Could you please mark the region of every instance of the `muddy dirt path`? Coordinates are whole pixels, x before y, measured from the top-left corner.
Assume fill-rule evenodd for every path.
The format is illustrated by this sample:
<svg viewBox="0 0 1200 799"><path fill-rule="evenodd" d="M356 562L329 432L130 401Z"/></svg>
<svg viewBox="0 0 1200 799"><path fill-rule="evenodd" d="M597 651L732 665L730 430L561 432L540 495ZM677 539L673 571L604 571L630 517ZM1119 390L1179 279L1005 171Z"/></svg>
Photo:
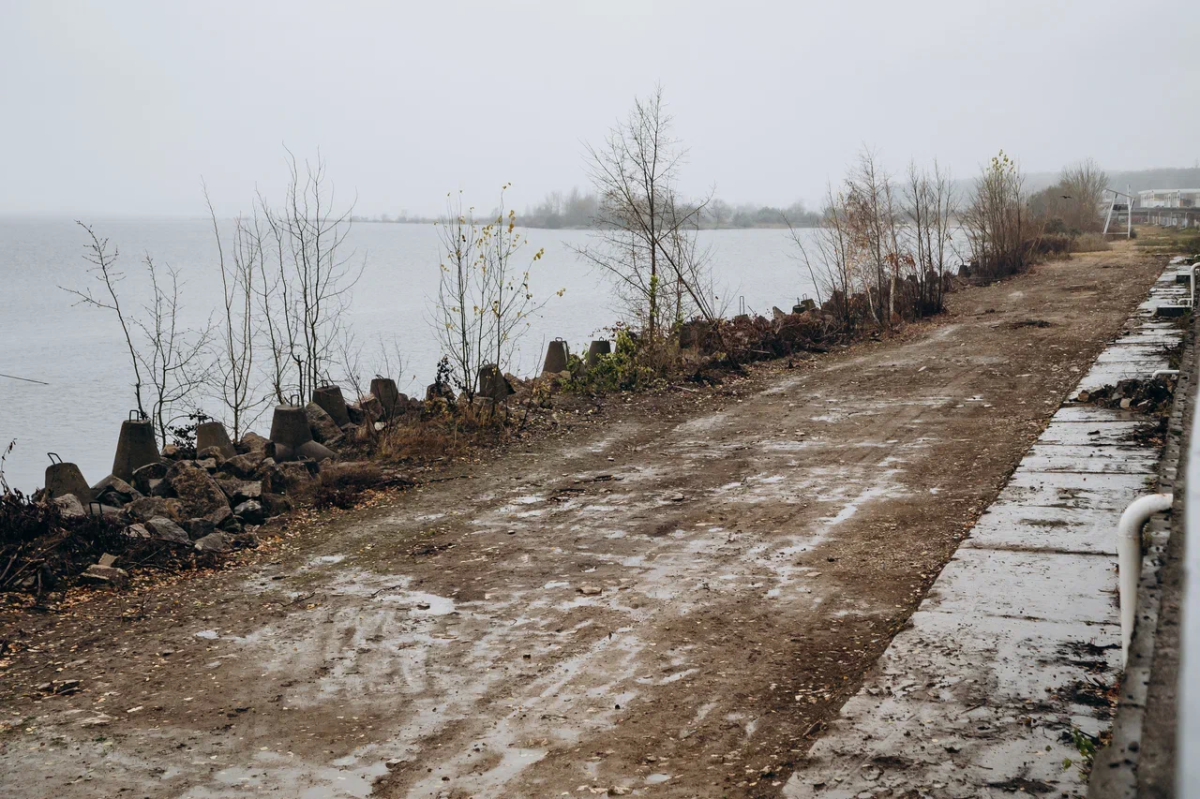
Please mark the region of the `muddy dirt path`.
<svg viewBox="0 0 1200 799"><path fill-rule="evenodd" d="M1045 266L1004 284L954 294L948 318L889 342L865 344L789 367L783 362L757 367L750 378L713 389L609 402L593 415L563 420L565 434L373 506L299 528L274 561L135 595L94 599L64 617L4 616L2 634L27 646L3 672L0 771L5 796L36 796L523 797L571 795L773 796L826 718L850 695L1081 372L1145 295L1161 263L1123 249ZM40 699L35 686L50 679L80 679L79 694Z"/></svg>

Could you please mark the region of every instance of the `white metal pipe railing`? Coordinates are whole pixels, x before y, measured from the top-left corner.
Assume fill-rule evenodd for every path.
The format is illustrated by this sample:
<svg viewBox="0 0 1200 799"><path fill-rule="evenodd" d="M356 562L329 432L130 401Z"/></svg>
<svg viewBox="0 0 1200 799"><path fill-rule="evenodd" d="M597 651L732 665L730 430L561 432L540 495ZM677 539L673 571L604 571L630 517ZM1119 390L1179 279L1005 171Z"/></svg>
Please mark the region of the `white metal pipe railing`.
<svg viewBox="0 0 1200 799"><path fill-rule="evenodd" d="M1140 535L1142 527L1153 515L1170 509L1173 501L1173 495L1169 493L1157 493L1141 497L1131 503L1122 514L1118 528L1118 540L1119 596L1123 667L1126 662L1136 620L1138 587L1142 564L1141 540Z"/></svg>
<svg viewBox="0 0 1200 799"><path fill-rule="evenodd" d="M1177 690L1176 795L1180 797L1200 797L1200 751L1200 583L1200 487L1200 480L1186 479L1192 476L1193 469L1200 469L1200 420L1197 415L1199 403L1192 387L1189 425L1189 435L1184 476L1183 526L1184 574L1180 612L1181 639Z"/></svg>

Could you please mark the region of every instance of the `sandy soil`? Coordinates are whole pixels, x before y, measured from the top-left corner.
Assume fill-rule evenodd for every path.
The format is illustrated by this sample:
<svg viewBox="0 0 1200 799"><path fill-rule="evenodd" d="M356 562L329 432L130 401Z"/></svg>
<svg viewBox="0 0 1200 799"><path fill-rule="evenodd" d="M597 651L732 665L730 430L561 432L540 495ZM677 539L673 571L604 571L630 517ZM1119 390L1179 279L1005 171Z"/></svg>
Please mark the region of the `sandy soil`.
<svg viewBox="0 0 1200 799"><path fill-rule="evenodd" d="M1162 262L1123 249L1047 265L1007 283L955 293L946 317L886 342L870 342L809 360L760 365L747 379L652 397L616 398L560 419L561 435L466 468L414 491L385 495L375 506L295 525L268 562L131 594L96 597L59 616L3 612L0 636L19 649L0 672L0 794L15 796L533 797L598 794L664 796L776 796L796 759L859 683L1071 386L1148 290ZM75 695L46 697L39 683L80 679Z"/></svg>

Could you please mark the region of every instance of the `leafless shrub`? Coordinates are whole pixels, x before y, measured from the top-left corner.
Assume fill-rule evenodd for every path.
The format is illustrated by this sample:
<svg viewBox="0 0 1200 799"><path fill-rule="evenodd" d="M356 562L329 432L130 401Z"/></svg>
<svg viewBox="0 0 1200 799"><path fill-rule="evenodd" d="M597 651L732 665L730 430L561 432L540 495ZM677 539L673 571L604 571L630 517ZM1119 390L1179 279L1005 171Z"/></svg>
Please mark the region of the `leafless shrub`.
<svg viewBox="0 0 1200 799"><path fill-rule="evenodd" d="M424 462L453 457L462 452L466 442L449 420L415 419L399 421L388 428L379 437L373 456L382 460Z"/></svg>
<svg viewBox="0 0 1200 799"><path fill-rule="evenodd" d="M527 262L522 255L528 245L526 237L517 230L515 212L504 208L504 186L501 191L499 209L492 221L482 224L476 221L472 208L463 209L461 195L448 202L446 219L438 229L443 248L438 296L434 309L433 326L451 366L451 380L468 401L476 396L478 373L485 363L495 364L502 373L508 371L516 343L529 326L529 318L546 304L535 298L530 287L530 271L545 253L540 249L529 254Z"/></svg>
<svg viewBox="0 0 1200 799"><path fill-rule="evenodd" d="M1070 247L1070 252L1089 252L1106 251L1111 249L1111 245L1104 235L1100 233L1091 232L1082 234L1072 239Z"/></svg>
<svg viewBox="0 0 1200 799"><path fill-rule="evenodd" d="M263 321L257 299L262 290L259 283L266 269L263 225L257 207L251 218L236 217L229 261L225 260L225 250L215 212L205 187L204 194L211 221L218 254L218 267L222 288L222 303L214 337L216 346L212 366L212 382L218 398L225 407L224 420L236 441L258 417L269 398L260 394L258 390L261 380L255 355L258 349L256 342L261 337Z"/></svg>
<svg viewBox="0 0 1200 799"><path fill-rule="evenodd" d="M276 399L281 402L293 392L308 398L314 388L331 380L351 293L366 264L353 264L353 253L346 253L344 246L351 227L350 216L354 206L338 211L334 187L327 177L325 164L320 158L301 167L289 150L287 157L290 174L283 207L276 211L259 196L258 207L266 221L268 256L260 263L259 302L271 359L270 380Z"/></svg>
<svg viewBox="0 0 1200 799"><path fill-rule="evenodd" d="M1025 210L1024 179L1016 162L1001 151L983 170L975 185L974 191L963 213L962 221L970 249L972 262L972 275L987 279L995 279L1025 271L1031 263L1037 236Z"/></svg>
<svg viewBox="0 0 1200 799"><path fill-rule="evenodd" d="M148 253L144 259L150 282L151 293L149 303L143 306L141 314L130 314L121 305L116 286L125 278L115 267L118 250L96 235L90 226L79 223L89 236L85 259L94 266L89 270L104 286L104 292L98 296L89 290L63 289L79 298L79 303L111 311L116 315L123 333L135 379L134 387L138 413L153 420L161 444L167 444L170 427L175 421L197 410L196 401L209 376L205 355L211 336L211 321L195 330L182 326L179 274L173 267L160 268ZM143 388L149 389L149 397L143 397Z"/></svg>
<svg viewBox="0 0 1200 799"><path fill-rule="evenodd" d="M5 472L6 462L8 457L16 447L16 440L14 437L0 453L0 497L11 493L10 487L6 479Z"/></svg>

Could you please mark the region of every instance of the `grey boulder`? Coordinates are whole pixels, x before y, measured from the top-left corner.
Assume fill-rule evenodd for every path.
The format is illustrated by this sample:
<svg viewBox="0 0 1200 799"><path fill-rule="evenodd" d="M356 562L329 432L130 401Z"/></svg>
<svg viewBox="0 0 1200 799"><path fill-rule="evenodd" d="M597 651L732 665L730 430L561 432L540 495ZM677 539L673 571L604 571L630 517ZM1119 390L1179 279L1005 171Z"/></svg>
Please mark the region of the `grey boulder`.
<svg viewBox="0 0 1200 799"><path fill-rule="evenodd" d="M215 480L203 466L187 461L177 461L170 467L165 478L184 507L187 518L211 515L229 507L229 502Z"/></svg>
<svg viewBox="0 0 1200 799"><path fill-rule="evenodd" d="M260 524L266 520L267 516L262 504L255 500L247 500L236 506L233 510L234 515L239 518L245 523L250 524Z"/></svg>
<svg viewBox="0 0 1200 799"><path fill-rule="evenodd" d="M191 543L191 539L185 530L173 521L165 517L155 517L146 522L145 526L156 538L170 543L187 545Z"/></svg>

